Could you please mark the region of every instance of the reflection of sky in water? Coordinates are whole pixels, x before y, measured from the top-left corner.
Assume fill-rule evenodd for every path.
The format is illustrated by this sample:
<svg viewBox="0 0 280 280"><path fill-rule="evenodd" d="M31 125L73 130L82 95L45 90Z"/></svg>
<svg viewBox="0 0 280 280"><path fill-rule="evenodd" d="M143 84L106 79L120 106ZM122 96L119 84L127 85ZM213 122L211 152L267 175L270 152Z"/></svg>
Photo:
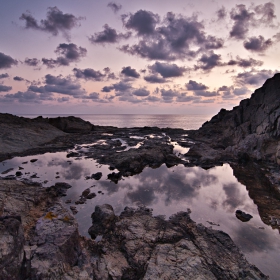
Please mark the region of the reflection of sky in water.
<svg viewBox="0 0 280 280"><path fill-rule="evenodd" d="M116 184L107 180L107 175L111 172L106 165L99 165L95 160L82 158L78 160L66 158L66 152L60 152L12 159L0 164L0 173L9 168L15 169L3 176L15 174L19 166L23 167L22 172L26 178L37 172L38 179L32 179L40 182L49 181L43 186L49 186L57 182L67 182L73 186L63 200L71 199L73 203L78 199L84 189L89 188L98 195L94 198L88 201L83 205L77 205L78 213L76 217L79 223L81 233L86 235L91 223L90 217L96 204L110 203L118 215L125 206L135 206L143 204L154 209L154 215L170 215L179 211L186 211L190 207L192 219L198 223L202 223L206 226L210 226L209 222L221 225L212 227L227 232L246 255L247 259L256 265L265 273L269 273L273 279L277 279L280 269L278 264L280 260L280 248L279 233L264 224L259 217L257 207L249 197L245 187L239 183L233 175L231 167L227 164L207 170L197 167L187 168L182 165L168 168L164 165L157 169L147 168L140 174L130 177L124 178ZM234 216L237 208L254 216L249 222L243 223ZM85 177L97 172L102 172L102 178L98 181L85 179ZM34 163L29 163L32 158L39 159ZM27 164L21 163L28 160Z"/></svg>

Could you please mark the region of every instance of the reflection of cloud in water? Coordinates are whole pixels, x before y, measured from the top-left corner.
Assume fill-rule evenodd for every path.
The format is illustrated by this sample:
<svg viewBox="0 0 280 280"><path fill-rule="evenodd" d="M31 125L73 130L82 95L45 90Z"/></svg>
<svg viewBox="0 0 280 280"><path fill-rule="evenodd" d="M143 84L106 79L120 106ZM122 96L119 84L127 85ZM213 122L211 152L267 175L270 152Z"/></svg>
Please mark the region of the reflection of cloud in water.
<svg viewBox="0 0 280 280"><path fill-rule="evenodd" d="M131 202L140 202L141 204L150 205L154 203L156 203L157 199L155 195L154 190L151 189L143 186L139 186L137 190L133 191L134 192L127 193L127 198L130 199Z"/></svg>
<svg viewBox="0 0 280 280"><path fill-rule="evenodd" d="M48 162L47 166L49 167L56 166L64 168L68 168L70 164L67 161L58 159L59 158L54 158L52 161Z"/></svg>
<svg viewBox="0 0 280 280"><path fill-rule="evenodd" d="M67 180L71 180L73 179L78 180L86 173L88 173L88 170L84 168L83 167L82 165L78 164L73 164L69 166L68 165L68 169L61 172L62 176Z"/></svg>
<svg viewBox="0 0 280 280"><path fill-rule="evenodd" d="M110 181L98 181L98 187L102 187L103 190L106 190L107 194L109 195L119 191L119 190L121 186L121 184L120 183L116 184L114 182Z"/></svg>
<svg viewBox="0 0 280 280"><path fill-rule="evenodd" d="M275 245L272 240L270 235L264 230L259 229L247 223L245 224L240 224L240 227L236 230L234 234L235 236L235 241L242 250L242 251L246 253L261 252L274 249Z"/></svg>
<svg viewBox="0 0 280 280"><path fill-rule="evenodd" d="M157 169L146 168L142 173L138 175L138 182L133 186L133 190L126 195L128 199L133 202L140 201L144 204L149 205L156 202L157 195L165 195L165 205L167 206L177 201L186 200L190 201L199 194L199 191L202 185L204 187L214 183L217 179L216 176L210 174L206 171L200 168L186 168L182 166L176 166L176 173L171 169L167 169L165 165Z"/></svg>
<svg viewBox="0 0 280 280"><path fill-rule="evenodd" d="M233 212L238 208L242 206L243 206L244 203L243 203L246 199L245 195L240 193L239 186L237 183L231 183L223 186L223 189L226 195L226 199L224 200L222 204L226 211L229 212Z"/></svg>

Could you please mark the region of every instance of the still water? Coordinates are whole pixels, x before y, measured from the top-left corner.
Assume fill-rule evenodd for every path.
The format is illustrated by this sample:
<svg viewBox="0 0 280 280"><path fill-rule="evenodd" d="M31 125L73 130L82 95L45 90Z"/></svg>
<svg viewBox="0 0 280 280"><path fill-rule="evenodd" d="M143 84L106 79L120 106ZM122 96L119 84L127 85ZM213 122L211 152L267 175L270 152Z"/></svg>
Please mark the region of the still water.
<svg viewBox="0 0 280 280"><path fill-rule="evenodd" d="M129 128L133 127L156 126L160 128L167 128L165 127L174 128L182 128L187 130L194 129L198 129L206 121L211 119L211 115L186 115L134 115L128 114L106 115L82 114L74 115L83 119L90 122L95 125L106 126L113 126L121 128L127 127ZM45 117L53 118L58 116L65 117L70 115L59 115L41 115ZM39 115L19 115L28 118L34 118Z"/></svg>
<svg viewBox="0 0 280 280"><path fill-rule="evenodd" d="M180 165L168 168L164 165L156 169L147 168L140 174L124 178L116 184L107 179L107 175L112 172L107 165L100 165L93 159L85 158L73 159L66 158L66 151L35 156L19 157L0 163L0 173L10 168L15 168L6 175L13 175L22 166L23 178L29 178L36 173L36 178L31 179L42 183L46 187L59 182L66 182L73 186L62 200L72 200L72 204L65 204L68 208L75 205L78 211L76 215L81 235L89 236L87 231L91 224L91 215L96 205L107 203L113 206L116 214L120 214L125 206L135 206L143 204L153 209L153 215L163 215L167 218L174 213L191 209L191 218L197 222L227 232L242 251L250 262L256 265L266 274L270 275L271 279L278 279L280 271L279 265L280 261L280 243L279 232L264 224L259 217L257 207L250 198L244 185L240 184L234 176L231 167L227 164L206 170L199 167L187 167ZM83 191L88 188L96 194L95 198L87 200L85 204L74 205ZM254 216L249 222L243 223L235 217L235 209L239 209ZM93 179L87 181L85 177L97 172L102 172L102 178L97 181ZM39 159L35 162L29 162L34 158Z"/></svg>

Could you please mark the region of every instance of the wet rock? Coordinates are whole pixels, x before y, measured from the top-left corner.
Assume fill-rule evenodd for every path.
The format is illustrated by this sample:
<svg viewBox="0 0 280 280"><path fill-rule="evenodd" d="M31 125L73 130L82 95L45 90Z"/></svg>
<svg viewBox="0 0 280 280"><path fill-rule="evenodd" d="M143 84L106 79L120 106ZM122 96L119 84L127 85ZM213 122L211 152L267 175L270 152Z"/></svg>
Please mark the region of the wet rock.
<svg viewBox="0 0 280 280"><path fill-rule="evenodd" d="M90 188L85 189L82 193L82 196L87 197L90 193L91 189L90 191Z"/></svg>
<svg viewBox="0 0 280 280"><path fill-rule="evenodd" d="M91 215L92 221L92 225L89 229L88 232L91 236L94 240L95 239L97 235L101 235L109 231L114 227L114 223L116 219L112 206L108 204L103 204L105 205L99 205L95 207L95 212Z"/></svg>
<svg viewBox="0 0 280 280"><path fill-rule="evenodd" d="M199 225L192 221L187 212L180 212L174 215L167 221L159 217L153 217L150 209L143 207L136 209L126 207L119 217L115 217L112 207L107 206L97 206L92 219L93 224L89 231L93 238L102 235L102 240L98 243L99 249L99 258L94 269L94 278L99 279L211 279L269 279L254 266L249 264L230 238L226 233Z"/></svg>
<svg viewBox="0 0 280 280"><path fill-rule="evenodd" d="M86 197L87 199L91 199L97 196L96 195L95 193L91 193L87 195Z"/></svg>
<svg viewBox="0 0 280 280"><path fill-rule="evenodd" d="M236 210L236 212L235 213L237 218L243 222L248 222L251 218L252 220L253 216L244 212L240 210Z"/></svg>
<svg viewBox="0 0 280 280"><path fill-rule="evenodd" d="M49 118L48 121L50 124L63 131L63 132L70 133L86 133L90 132L93 128L94 127L90 122L82 120L82 119L77 117L71 116L67 117L65 117Z"/></svg>
<svg viewBox="0 0 280 280"><path fill-rule="evenodd" d="M117 184L119 180L123 179L122 178L122 173L120 172L117 173L113 172L109 174L108 173L107 178Z"/></svg>
<svg viewBox="0 0 280 280"><path fill-rule="evenodd" d="M96 180L100 180L102 176L102 172L98 172L96 173L91 175L91 178Z"/></svg>
<svg viewBox="0 0 280 280"><path fill-rule="evenodd" d="M30 162L33 163L37 161L39 159L31 159Z"/></svg>
<svg viewBox="0 0 280 280"><path fill-rule="evenodd" d="M32 175L31 174L30 178L40 178L36 175L38 174L36 173Z"/></svg>
<svg viewBox="0 0 280 280"><path fill-rule="evenodd" d="M21 163L23 164L27 164L29 162L26 161L24 162Z"/></svg>
<svg viewBox="0 0 280 280"><path fill-rule="evenodd" d="M55 184L55 185L48 188L46 189L50 192L52 192L56 195L54 196L66 196L67 190L72 187L72 186L67 183L63 182L58 182L56 183Z"/></svg>
<svg viewBox="0 0 280 280"><path fill-rule="evenodd" d="M76 206L77 205L80 204L84 204L86 201L86 197L81 197L79 200L75 201Z"/></svg>
<svg viewBox="0 0 280 280"><path fill-rule="evenodd" d="M20 276L22 276L22 263L24 259L24 248L25 240L20 216L2 216L0 219L0 265L1 279L20 279Z"/></svg>
<svg viewBox="0 0 280 280"><path fill-rule="evenodd" d="M3 175L8 173L14 170L14 168L10 168L6 170L1 173L2 175L3 173Z"/></svg>
<svg viewBox="0 0 280 280"><path fill-rule="evenodd" d="M71 152L66 155L67 158L74 157L78 157L79 155L79 153L75 152Z"/></svg>
<svg viewBox="0 0 280 280"><path fill-rule="evenodd" d="M22 176L23 175L21 171L17 171L15 175L18 177Z"/></svg>
<svg viewBox="0 0 280 280"><path fill-rule="evenodd" d="M74 215L78 213L78 211L76 207L74 206L70 206L70 209Z"/></svg>
<svg viewBox="0 0 280 280"><path fill-rule="evenodd" d="M24 168L23 167L19 167L19 170L23 170Z"/></svg>

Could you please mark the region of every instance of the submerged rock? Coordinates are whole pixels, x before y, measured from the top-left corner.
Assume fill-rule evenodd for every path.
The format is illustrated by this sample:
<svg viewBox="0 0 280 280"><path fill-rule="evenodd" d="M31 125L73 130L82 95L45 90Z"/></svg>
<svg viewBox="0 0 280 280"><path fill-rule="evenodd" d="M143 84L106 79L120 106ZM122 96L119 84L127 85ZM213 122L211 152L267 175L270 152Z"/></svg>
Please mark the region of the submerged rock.
<svg viewBox="0 0 280 280"><path fill-rule="evenodd" d="M174 215L167 221L159 217L153 217L150 209L143 207L136 209L126 208L119 217L115 216L113 209L110 205L97 206L92 216L93 224L89 231L93 238L102 235L102 240L98 243L99 251L99 256L93 269L94 273L94 279L204 279L269 279L254 266L249 264L230 238L226 233L199 225L192 221L187 212L180 212Z"/></svg>

